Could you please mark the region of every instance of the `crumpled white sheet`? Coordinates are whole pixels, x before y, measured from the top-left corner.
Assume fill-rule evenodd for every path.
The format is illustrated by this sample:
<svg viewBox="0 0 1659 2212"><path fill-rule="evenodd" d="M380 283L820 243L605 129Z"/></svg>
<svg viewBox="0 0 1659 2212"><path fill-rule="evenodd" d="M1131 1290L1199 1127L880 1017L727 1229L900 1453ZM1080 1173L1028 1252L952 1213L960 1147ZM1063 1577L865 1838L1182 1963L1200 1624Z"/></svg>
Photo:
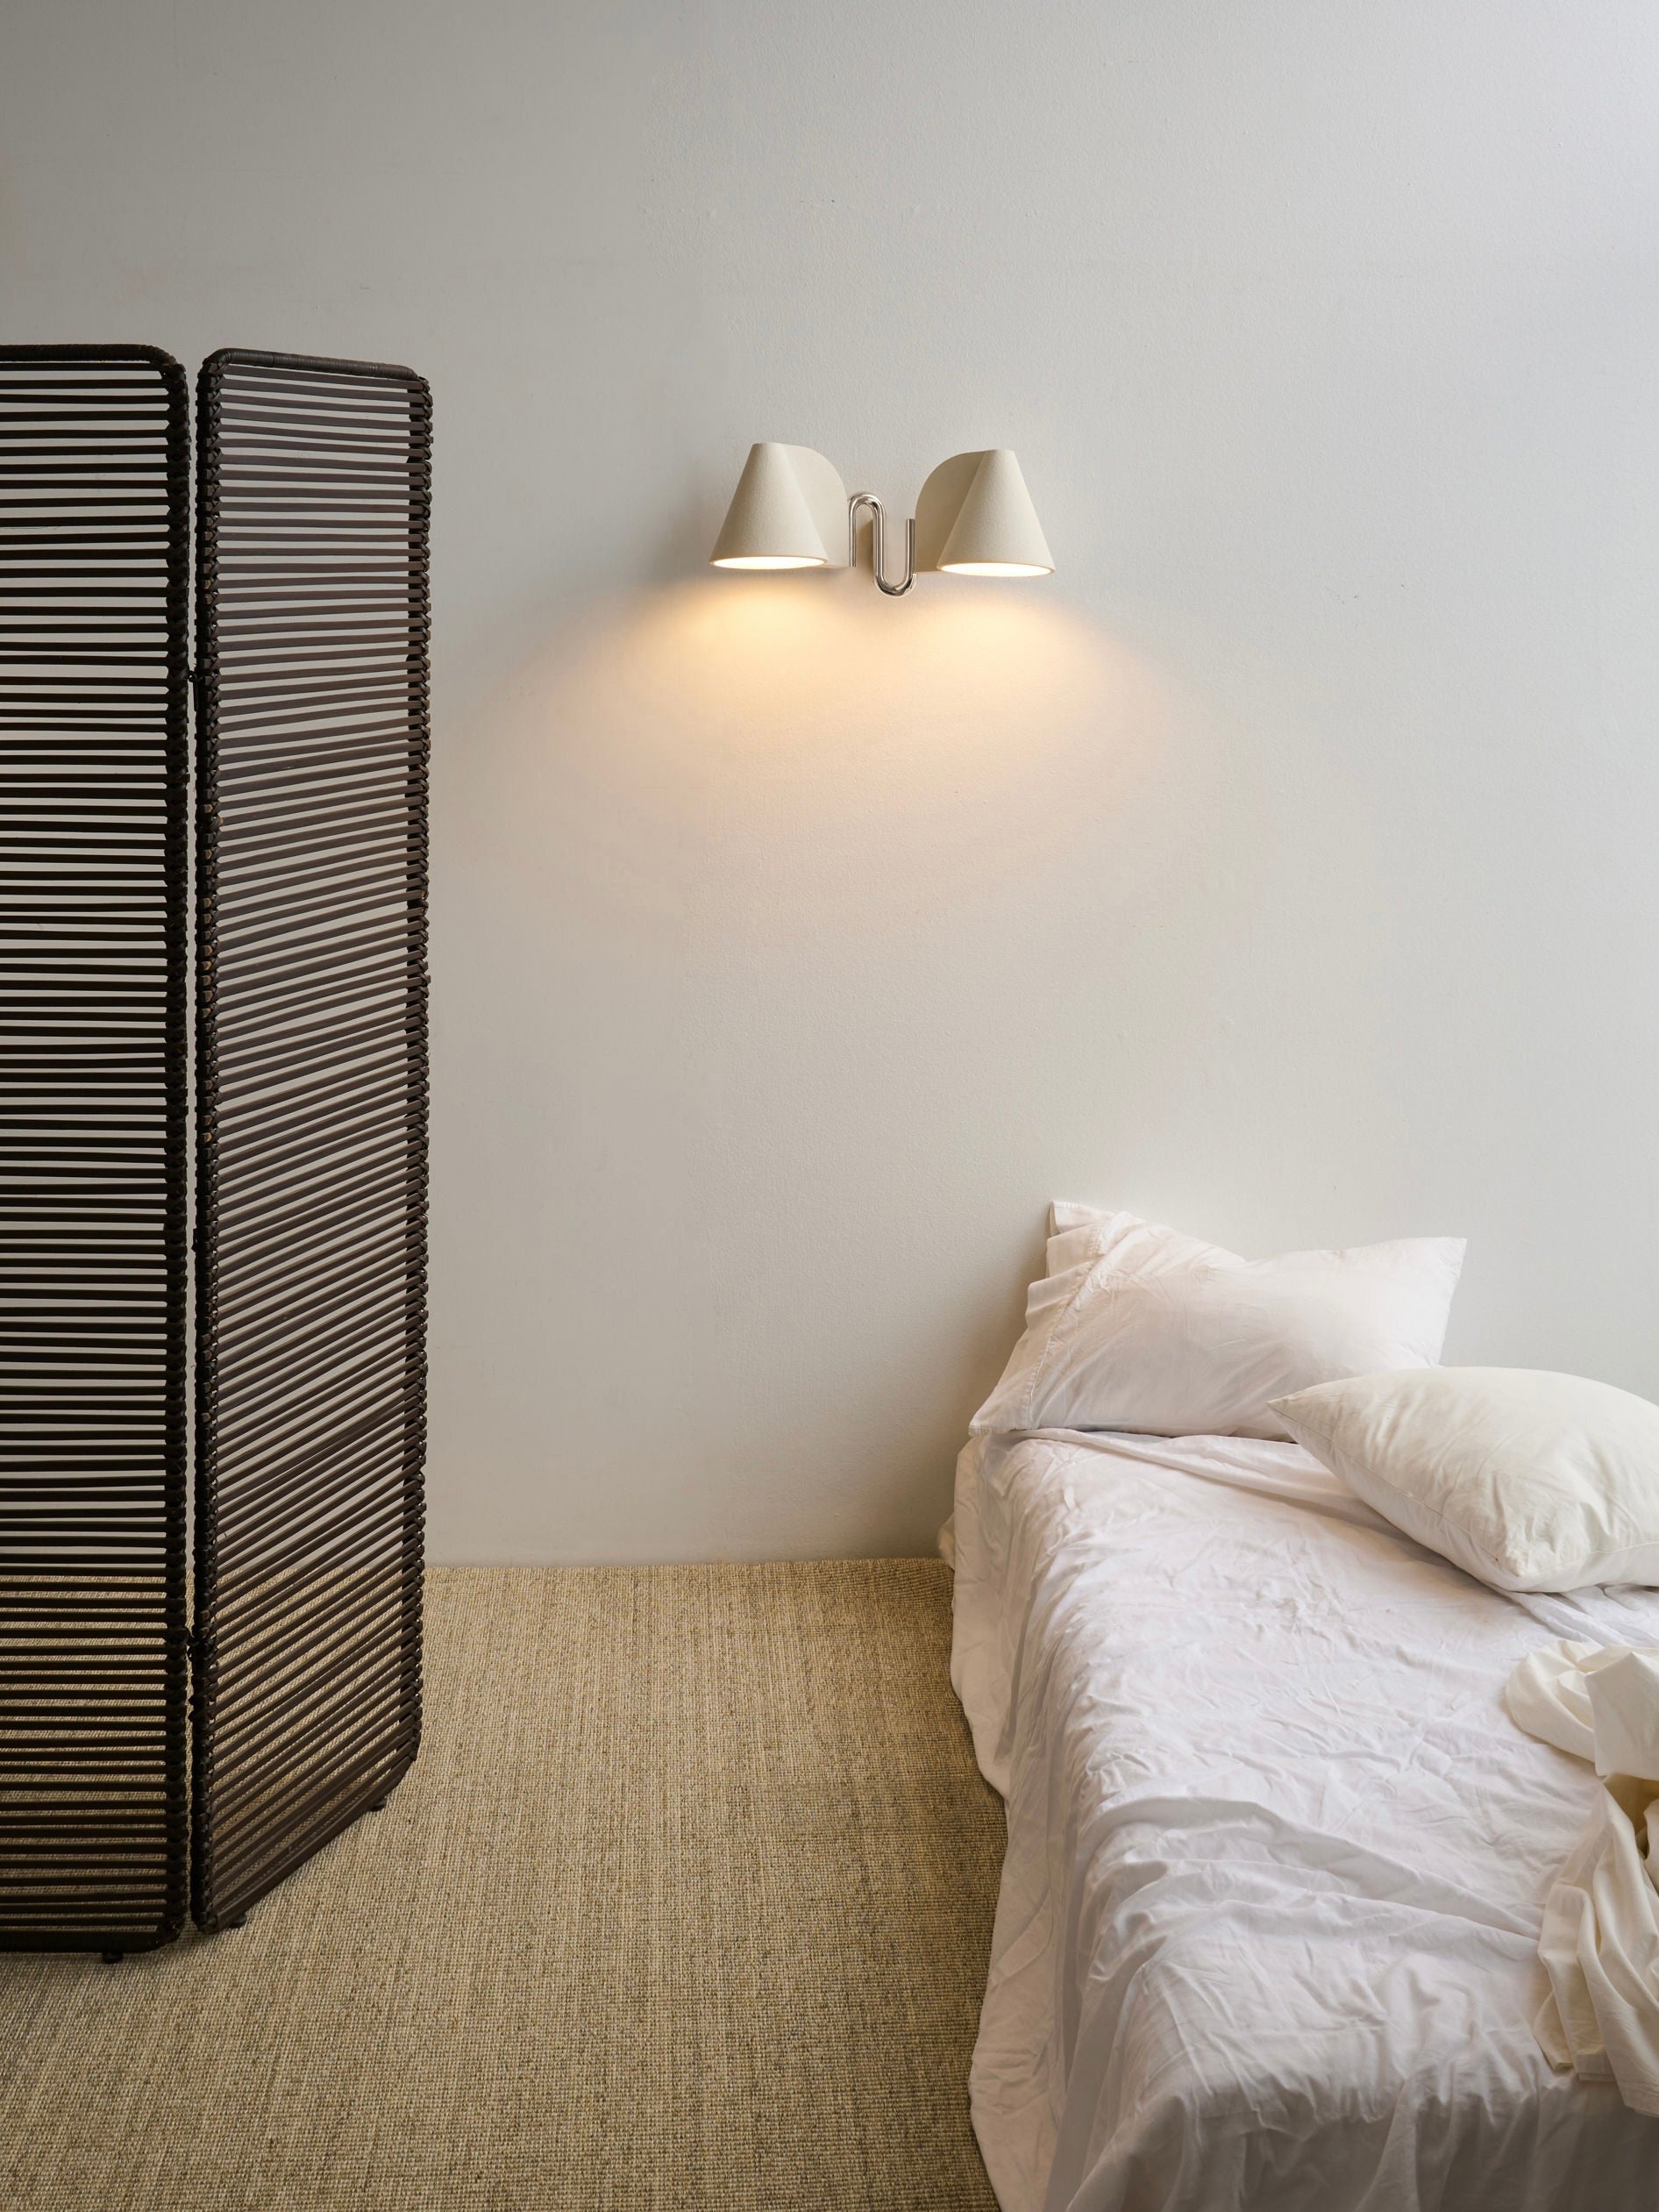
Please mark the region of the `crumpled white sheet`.
<svg viewBox="0 0 1659 2212"><path fill-rule="evenodd" d="M1552 2065L1591 2080L1612 2079L1632 2109L1659 2117L1659 1650L1559 1639L1521 1659L1506 1683L1506 1704L1518 1726L1594 1766L1603 1781L1584 1832L1549 1892L1538 1948L1551 1990L1534 2021L1534 2034Z"/></svg>
<svg viewBox="0 0 1659 2212"><path fill-rule="evenodd" d="M976 1440L958 1468L954 1673L983 1771L1008 1800L1008 1843L971 2088L974 2123L1004 2212L1659 2212L1659 2121L1626 2107L1615 2085L1553 2070L1530 2025L1548 1984L1536 1954L1543 1904L1597 1794L1590 1768L1514 1726L1502 1702L1510 1670L1543 1638L1659 1645L1659 1593L1631 1589L1506 1597L1401 1536L1296 1446L1264 1441L1053 1434Z"/></svg>

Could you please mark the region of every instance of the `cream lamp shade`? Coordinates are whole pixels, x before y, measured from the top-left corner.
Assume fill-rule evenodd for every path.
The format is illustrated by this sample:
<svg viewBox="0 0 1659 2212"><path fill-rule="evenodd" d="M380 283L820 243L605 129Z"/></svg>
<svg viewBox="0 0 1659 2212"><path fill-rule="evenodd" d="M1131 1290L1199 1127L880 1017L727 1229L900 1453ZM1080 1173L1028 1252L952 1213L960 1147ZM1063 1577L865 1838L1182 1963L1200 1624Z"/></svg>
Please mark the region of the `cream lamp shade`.
<svg viewBox="0 0 1659 2212"><path fill-rule="evenodd" d="M980 576L1027 577L1051 574L1055 567L1015 454L1008 448L956 454L933 471L922 489L915 514L915 568Z"/></svg>
<svg viewBox="0 0 1659 2212"><path fill-rule="evenodd" d="M851 556L847 496L837 472L822 454L804 447L767 441L752 446L710 558L712 565L744 571L847 566Z"/></svg>

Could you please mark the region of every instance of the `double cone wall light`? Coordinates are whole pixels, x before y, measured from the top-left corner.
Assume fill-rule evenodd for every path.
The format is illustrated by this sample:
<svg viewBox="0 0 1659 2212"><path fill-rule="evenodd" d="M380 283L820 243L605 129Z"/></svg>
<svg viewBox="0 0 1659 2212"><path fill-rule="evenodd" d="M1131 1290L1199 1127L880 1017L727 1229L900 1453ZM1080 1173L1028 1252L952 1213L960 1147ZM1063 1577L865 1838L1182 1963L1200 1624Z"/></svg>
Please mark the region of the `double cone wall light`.
<svg viewBox="0 0 1659 2212"><path fill-rule="evenodd" d="M903 596L921 572L934 571L979 576L1029 577L1050 574L1054 565L1015 455L1009 448L962 453L940 464L927 479L907 528L907 567L901 582L887 581L884 554L885 514L881 502L868 492L848 495L834 466L813 449L773 442L752 446L712 554L711 565L733 569L767 570L852 566L859 510L871 511L875 581L886 596Z"/></svg>

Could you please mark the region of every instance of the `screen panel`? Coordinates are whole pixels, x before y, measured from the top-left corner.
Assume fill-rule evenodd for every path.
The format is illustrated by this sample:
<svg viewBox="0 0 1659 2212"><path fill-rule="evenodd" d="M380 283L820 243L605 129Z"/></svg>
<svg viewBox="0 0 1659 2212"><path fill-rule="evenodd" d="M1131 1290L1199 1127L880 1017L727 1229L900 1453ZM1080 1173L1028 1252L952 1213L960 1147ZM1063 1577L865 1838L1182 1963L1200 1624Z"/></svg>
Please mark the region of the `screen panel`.
<svg viewBox="0 0 1659 2212"><path fill-rule="evenodd" d="M431 410L426 385L403 368L235 351L204 363L198 389L197 681L197 1410L194 1915L208 1929L231 1922L393 1786L415 1755L419 1732L425 1316L427 591Z"/></svg>
<svg viewBox="0 0 1659 2212"><path fill-rule="evenodd" d="M185 1897L187 1051L189 428L184 372L169 357L147 347L0 346L0 1948L128 1950L167 1941L182 1924Z"/></svg>

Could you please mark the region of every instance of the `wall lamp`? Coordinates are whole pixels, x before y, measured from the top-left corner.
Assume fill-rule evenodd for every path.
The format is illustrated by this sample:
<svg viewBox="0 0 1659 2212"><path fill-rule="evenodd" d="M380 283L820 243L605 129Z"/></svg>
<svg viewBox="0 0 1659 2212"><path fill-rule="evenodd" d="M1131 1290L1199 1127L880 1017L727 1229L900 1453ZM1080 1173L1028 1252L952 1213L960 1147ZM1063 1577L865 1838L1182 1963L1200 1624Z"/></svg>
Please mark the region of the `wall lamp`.
<svg viewBox="0 0 1659 2212"><path fill-rule="evenodd" d="M907 561L902 581L889 582L884 569L885 512L880 500L864 491L849 496L834 466L815 450L776 442L752 446L711 557L711 565L731 569L767 570L853 566L859 510L872 514L874 579L886 596L903 596L921 572L936 571L979 576L1030 577L1053 573L1054 565L1014 451L1000 448L958 454L939 465L928 477L907 527Z"/></svg>

